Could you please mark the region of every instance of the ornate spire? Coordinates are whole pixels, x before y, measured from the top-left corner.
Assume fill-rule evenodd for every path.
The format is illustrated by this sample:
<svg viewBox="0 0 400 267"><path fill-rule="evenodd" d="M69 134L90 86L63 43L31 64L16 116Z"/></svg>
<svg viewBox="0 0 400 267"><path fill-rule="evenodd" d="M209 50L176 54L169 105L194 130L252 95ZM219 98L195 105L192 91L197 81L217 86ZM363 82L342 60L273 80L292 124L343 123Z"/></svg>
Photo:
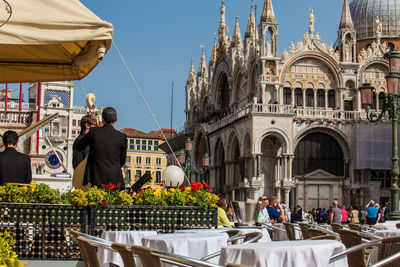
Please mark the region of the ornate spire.
<svg viewBox="0 0 400 267"><path fill-rule="evenodd" d="M198 76L199 77L203 75L207 75L207 69L206 62L204 54L204 46L200 46L202 47L202 52L200 64L199 69L197 74Z"/></svg>
<svg viewBox="0 0 400 267"><path fill-rule="evenodd" d="M216 62L217 58L217 46L216 39L216 35L214 35L214 43L212 51L211 59L210 60L210 66L212 62Z"/></svg>
<svg viewBox="0 0 400 267"><path fill-rule="evenodd" d="M220 23L218 31L218 34L220 39L224 37L225 35L225 29L227 29L227 27L225 19L225 6L224 1L221 1L220 14Z"/></svg>
<svg viewBox="0 0 400 267"><path fill-rule="evenodd" d="M233 43L238 44L242 47L243 47L243 44L241 36L240 28L238 20L238 16L236 16L235 28L234 29L233 37L232 39Z"/></svg>
<svg viewBox="0 0 400 267"><path fill-rule="evenodd" d="M194 71L193 57L191 60L191 65L188 77L187 84L187 85L191 84L195 84L196 78L195 69Z"/></svg>
<svg viewBox="0 0 400 267"><path fill-rule="evenodd" d="M256 33L256 25L255 18L253 10L253 0L251 3L251 10L250 15L248 21L247 30L246 28L245 38L254 37L255 37Z"/></svg>
<svg viewBox="0 0 400 267"><path fill-rule="evenodd" d="M354 29L353 21L352 21L348 0L344 0L343 6L341 19L339 29Z"/></svg>
<svg viewBox="0 0 400 267"><path fill-rule="evenodd" d="M272 0L265 0L262 14L261 18L261 22L277 23L276 22L276 20L272 4Z"/></svg>

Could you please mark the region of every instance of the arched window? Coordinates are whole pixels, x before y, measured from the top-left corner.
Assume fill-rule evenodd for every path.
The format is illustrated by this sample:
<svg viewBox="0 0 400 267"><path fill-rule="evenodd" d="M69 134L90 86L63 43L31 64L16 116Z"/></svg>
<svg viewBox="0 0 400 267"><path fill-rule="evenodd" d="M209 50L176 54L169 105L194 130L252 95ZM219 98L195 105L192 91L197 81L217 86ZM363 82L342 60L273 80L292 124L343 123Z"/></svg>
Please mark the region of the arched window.
<svg viewBox="0 0 400 267"><path fill-rule="evenodd" d="M324 90L320 89L317 92L317 106L320 107L325 107L325 94Z"/></svg>
<svg viewBox="0 0 400 267"><path fill-rule="evenodd" d="M299 106L303 106L303 92L301 88L296 88L295 91L295 105Z"/></svg>
<svg viewBox="0 0 400 267"><path fill-rule="evenodd" d="M382 109L384 104L385 96L383 92L382 92L380 93L379 94L379 107L378 107L381 111Z"/></svg>
<svg viewBox="0 0 400 267"><path fill-rule="evenodd" d="M344 166L343 153L339 144L334 138L326 134L316 132L318 133L311 133L301 139L295 149L293 164L293 175L303 175L317 169L321 169L338 176L344 176Z"/></svg>
<svg viewBox="0 0 400 267"><path fill-rule="evenodd" d="M335 108L335 91L333 90L329 90L328 93L328 107Z"/></svg>
<svg viewBox="0 0 400 267"><path fill-rule="evenodd" d="M309 107L313 107L314 105L314 91L311 89L307 89L306 92L306 106Z"/></svg>
<svg viewBox="0 0 400 267"><path fill-rule="evenodd" d="M291 103L291 100L292 92L291 88L285 88L283 89L284 99L283 104L288 105L292 104Z"/></svg>

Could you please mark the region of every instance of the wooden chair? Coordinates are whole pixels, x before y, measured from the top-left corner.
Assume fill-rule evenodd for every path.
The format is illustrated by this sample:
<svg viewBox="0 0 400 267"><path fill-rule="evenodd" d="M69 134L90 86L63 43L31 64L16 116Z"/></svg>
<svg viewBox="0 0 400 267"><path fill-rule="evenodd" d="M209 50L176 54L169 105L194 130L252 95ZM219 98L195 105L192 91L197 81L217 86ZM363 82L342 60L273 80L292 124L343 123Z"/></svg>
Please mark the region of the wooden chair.
<svg viewBox="0 0 400 267"><path fill-rule="evenodd" d="M242 232L240 230L236 229L230 229L232 230L228 230L224 232L227 233L229 237L230 238L238 236L241 236L242 234ZM234 244L237 244L238 242L238 240L233 241L230 243Z"/></svg>
<svg viewBox="0 0 400 267"><path fill-rule="evenodd" d="M290 223L283 222L285 223L282 224L284 224L286 231L286 235L287 233L288 240L296 240L295 229L295 228L294 224Z"/></svg>
<svg viewBox="0 0 400 267"><path fill-rule="evenodd" d="M136 267L136 264L134 256L132 252L131 247L125 244L119 243L113 243L112 246L112 248L118 251L124 263L124 266L132 267Z"/></svg>
<svg viewBox="0 0 400 267"><path fill-rule="evenodd" d="M312 239L312 237L314 237L323 235L327 235L327 233L321 229L315 228L309 228L308 231Z"/></svg>
<svg viewBox="0 0 400 267"><path fill-rule="evenodd" d="M80 251L81 255L83 259L84 264L89 267L90 265L88 261L88 256L87 258L86 252L79 242L78 242L77 238L80 236L80 232L70 228L71 229L68 229L70 235L72 240L78 244Z"/></svg>
<svg viewBox="0 0 400 267"><path fill-rule="evenodd" d="M345 229L339 229L338 231L342 240L342 243L347 247L345 248L350 248L355 246L361 244L362 240L362 238L358 233L357 231ZM348 254L347 258L348 260L349 267L366 267L367 265L365 249L362 249L355 252Z"/></svg>
<svg viewBox="0 0 400 267"><path fill-rule="evenodd" d="M362 231L360 224L353 223L349 223L349 226L350 230L359 231L359 232Z"/></svg>
<svg viewBox="0 0 400 267"><path fill-rule="evenodd" d="M343 229L343 225L336 223L332 223L331 225L333 233L334 232L339 233L338 230Z"/></svg>
<svg viewBox="0 0 400 267"><path fill-rule="evenodd" d="M396 228L399 229L400 229L400 223L396 223Z"/></svg>
<svg viewBox="0 0 400 267"><path fill-rule="evenodd" d="M327 239L341 241L340 237L336 235L330 234L324 234L326 235L314 236L310 239L313 240L320 240Z"/></svg>
<svg viewBox="0 0 400 267"><path fill-rule="evenodd" d="M310 239L311 237L310 232L309 234L308 230L310 227L310 225L306 223L300 222L298 223L302 233L304 239Z"/></svg>
<svg viewBox="0 0 400 267"><path fill-rule="evenodd" d="M244 234L245 237L244 238L243 243L254 243L259 241L263 236L264 235L260 232L252 232Z"/></svg>
<svg viewBox="0 0 400 267"><path fill-rule="evenodd" d="M394 254L398 252L400 252L400 236L394 236L390 237L382 238L381 242L382 242L380 246L379 245L378 256L378 260L381 260ZM400 259L398 259L384 266L387 267L396 267L400 266Z"/></svg>
<svg viewBox="0 0 400 267"><path fill-rule="evenodd" d="M143 267L162 267L160 257L156 256L152 254L152 249L148 247L142 246L135 246L135 245L131 247L131 252L139 257Z"/></svg>
<svg viewBox="0 0 400 267"><path fill-rule="evenodd" d="M100 267L100 264L97 257L97 253L95 245L88 239L82 236L78 236L77 239L78 245L79 243L80 248L83 248L84 253L83 255L87 254L86 255L88 264L87 266L92 267Z"/></svg>

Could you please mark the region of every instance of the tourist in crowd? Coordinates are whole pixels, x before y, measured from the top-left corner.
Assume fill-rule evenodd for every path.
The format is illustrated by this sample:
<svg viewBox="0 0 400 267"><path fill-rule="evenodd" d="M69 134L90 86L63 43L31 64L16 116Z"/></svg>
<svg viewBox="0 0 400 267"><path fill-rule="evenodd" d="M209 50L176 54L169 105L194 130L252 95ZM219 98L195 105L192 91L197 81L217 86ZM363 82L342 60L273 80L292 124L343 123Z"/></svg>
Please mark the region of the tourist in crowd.
<svg viewBox="0 0 400 267"><path fill-rule="evenodd" d="M234 213L232 207L233 206L229 203L227 203L226 213L229 221L234 221Z"/></svg>
<svg viewBox="0 0 400 267"><path fill-rule="evenodd" d="M385 207L383 208L384 218L384 223L387 220L389 220L389 217L391 204L392 203L388 202L386 204L385 202Z"/></svg>
<svg viewBox="0 0 400 267"><path fill-rule="evenodd" d="M343 224L347 223L348 218L348 214L346 210L344 205L341 205L340 207L342 215L341 222Z"/></svg>
<svg viewBox="0 0 400 267"><path fill-rule="evenodd" d="M284 221L285 217L285 215L282 207L279 203L279 201L277 197L271 197L270 200L270 204L267 208L268 213L271 220L271 221L276 222L280 222Z"/></svg>
<svg viewBox="0 0 400 267"><path fill-rule="evenodd" d="M338 208L338 203L337 201L333 201L332 206L333 204L333 207L330 214L330 223L336 223L340 224L342 220L342 213L341 209Z"/></svg>
<svg viewBox="0 0 400 267"><path fill-rule="evenodd" d="M269 205L269 199L265 196L264 195L260 197L258 201L261 202L260 210L258 216L258 222L261 223L271 222L269 214L267 208Z"/></svg>
<svg viewBox="0 0 400 267"><path fill-rule="evenodd" d="M303 213L302 209L300 205L297 205L295 209L293 210L293 214L292 219L293 217L293 223L296 222L302 222L303 220Z"/></svg>
<svg viewBox="0 0 400 267"><path fill-rule="evenodd" d="M234 225L234 222L229 221L227 215L225 211L227 201L224 195L219 195L219 200L217 204L218 208L217 210L218 214L218 225L225 227L229 227Z"/></svg>
<svg viewBox="0 0 400 267"><path fill-rule="evenodd" d="M287 207L287 211L286 213L285 211L286 215L285 221L287 222L291 222L292 213L292 209L288 208Z"/></svg>
<svg viewBox="0 0 400 267"><path fill-rule="evenodd" d="M351 205L348 210L348 215L350 219L350 221L348 222L357 224L361 221L359 221L359 216L358 212L357 207L354 206L354 209Z"/></svg>
<svg viewBox="0 0 400 267"><path fill-rule="evenodd" d="M372 199L366 206L366 223L369 225L375 225L377 222L378 214L378 210L375 206L375 203Z"/></svg>
<svg viewBox="0 0 400 267"><path fill-rule="evenodd" d="M314 219L312 213L312 211L308 211L306 214L306 219L307 223L311 224L314 223Z"/></svg>
<svg viewBox="0 0 400 267"><path fill-rule="evenodd" d="M366 212L363 206L360 206L358 214L359 214L359 220L360 224L365 224L366 222Z"/></svg>
<svg viewBox="0 0 400 267"><path fill-rule="evenodd" d="M377 223L379 223L383 222L383 212L379 204L377 203L373 206L378 209Z"/></svg>
<svg viewBox="0 0 400 267"><path fill-rule="evenodd" d="M329 219L328 213L324 207L321 211L320 216L320 223L328 223Z"/></svg>

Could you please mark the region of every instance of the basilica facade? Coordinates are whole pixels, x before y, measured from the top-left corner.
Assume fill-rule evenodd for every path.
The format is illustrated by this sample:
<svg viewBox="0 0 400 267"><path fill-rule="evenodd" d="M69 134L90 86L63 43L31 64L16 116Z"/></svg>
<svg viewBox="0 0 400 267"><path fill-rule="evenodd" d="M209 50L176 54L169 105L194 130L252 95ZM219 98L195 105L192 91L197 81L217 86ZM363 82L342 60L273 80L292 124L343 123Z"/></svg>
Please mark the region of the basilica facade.
<svg viewBox="0 0 400 267"><path fill-rule="evenodd" d="M186 86L186 115L185 130L193 135L193 159L200 167L204 153L211 155L208 179L217 192L223 193L233 200L257 199L261 195L276 196L291 207L298 204L308 209L319 207L327 208L333 200L349 205L364 205L371 199L384 203L390 198L391 128L389 119L376 124L367 122L365 107L361 104L360 85L367 80L375 87L372 109L379 112L383 105L384 95L387 91L385 77L388 73L388 61L383 56L395 48L400 51L400 46L397 39L400 32L400 23L394 20L390 12L400 10L400 1L353 0L350 4L344 0L342 14L338 14L339 27L335 46L328 46L314 29L315 20L313 9L309 10L309 27L305 31L302 40L291 42L282 53L278 54L279 18L275 17L272 0L265 0L261 18L257 23L252 6L245 34L241 34L237 17L232 37L227 34L225 20L225 4L221 3L220 22L211 57L207 65L203 51L200 65L196 73L192 62Z"/></svg>

